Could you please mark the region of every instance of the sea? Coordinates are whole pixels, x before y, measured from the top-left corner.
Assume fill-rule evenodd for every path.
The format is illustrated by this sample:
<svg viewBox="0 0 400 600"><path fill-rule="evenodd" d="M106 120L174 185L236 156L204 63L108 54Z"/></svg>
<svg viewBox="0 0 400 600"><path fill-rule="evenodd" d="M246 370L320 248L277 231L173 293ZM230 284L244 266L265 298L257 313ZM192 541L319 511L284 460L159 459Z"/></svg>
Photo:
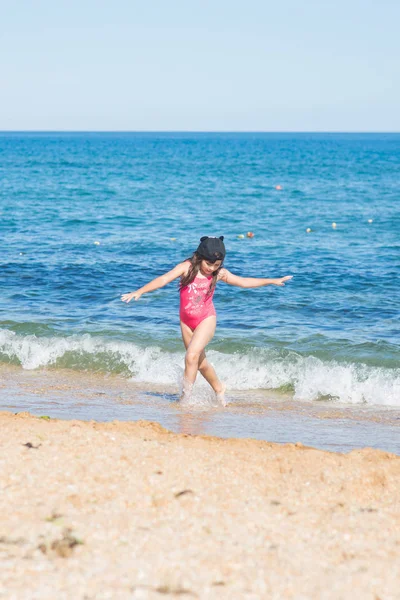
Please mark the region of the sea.
<svg viewBox="0 0 400 600"><path fill-rule="evenodd" d="M368 445L400 454L400 134L310 133L98 133L1 132L0 141L0 409L54 417L92 420L155 420L171 430L302 444L343 452ZM228 407L216 407L210 388L199 377L190 407L181 407L178 401L185 354L180 334L178 280L127 305L120 295L137 289L192 255L203 235L226 237L225 267L239 276L275 278L291 274L294 278L283 287L241 289L219 282L214 298L219 324L206 353L227 388Z"/></svg>

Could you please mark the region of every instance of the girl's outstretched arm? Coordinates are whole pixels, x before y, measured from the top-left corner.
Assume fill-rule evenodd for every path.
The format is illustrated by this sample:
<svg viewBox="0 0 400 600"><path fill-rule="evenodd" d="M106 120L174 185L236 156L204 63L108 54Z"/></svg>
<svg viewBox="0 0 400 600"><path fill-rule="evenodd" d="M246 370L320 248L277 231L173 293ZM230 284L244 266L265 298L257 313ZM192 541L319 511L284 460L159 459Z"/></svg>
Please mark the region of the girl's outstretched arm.
<svg viewBox="0 0 400 600"><path fill-rule="evenodd" d="M163 287L174 280L186 273L189 267L189 262L185 262L178 264L175 268L161 276L153 280L141 288L137 290L130 293L124 294L120 297L122 301L128 303L134 298L136 302L144 293L147 293Z"/></svg>
<svg viewBox="0 0 400 600"><path fill-rule="evenodd" d="M221 271L219 279L231 285L243 288L253 288L262 287L267 285L271 285L284 286L286 281L289 281L294 276L287 276L280 278L271 279L263 278L255 278L241 277L233 274L226 269L221 269Z"/></svg>

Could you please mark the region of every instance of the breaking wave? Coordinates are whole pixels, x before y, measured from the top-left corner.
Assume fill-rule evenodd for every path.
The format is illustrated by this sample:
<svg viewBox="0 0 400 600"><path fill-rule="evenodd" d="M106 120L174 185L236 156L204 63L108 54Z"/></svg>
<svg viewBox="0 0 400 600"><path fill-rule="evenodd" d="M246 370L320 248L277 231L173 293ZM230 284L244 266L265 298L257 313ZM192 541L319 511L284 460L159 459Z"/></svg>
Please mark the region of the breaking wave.
<svg viewBox="0 0 400 600"><path fill-rule="evenodd" d="M231 390L269 389L290 391L295 400L315 400L332 399L345 403L396 406L400 406L400 369L372 366L359 363L343 363L271 348L253 348L243 353L225 353L210 349L206 354L216 368L220 377ZM183 352L177 353L168 351L156 346L145 347L129 342L107 340L87 334L64 337L38 337L34 335L20 335L8 330L0 330L0 362L19 365L26 369L35 369L51 367L120 374L140 382L159 384L175 384L183 368Z"/></svg>

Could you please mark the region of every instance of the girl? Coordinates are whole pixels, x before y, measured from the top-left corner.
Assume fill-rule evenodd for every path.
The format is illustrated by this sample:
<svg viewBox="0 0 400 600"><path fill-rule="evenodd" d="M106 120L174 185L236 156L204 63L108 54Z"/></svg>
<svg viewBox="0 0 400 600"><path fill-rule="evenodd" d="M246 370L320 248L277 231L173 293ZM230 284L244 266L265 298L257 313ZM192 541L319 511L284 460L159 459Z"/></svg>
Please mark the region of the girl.
<svg viewBox="0 0 400 600"><path fill-rule="evenodd" d="M213 296L217 282L222 281L230 285L246 288L255 288L270 285L284 286L286 281L290 280L293 276L288 276L276 279L254 278L245 278L233 274L223 267L223 263L226 253L222 235L218 238L205 236L201 238L199 246L190 259L186 260L167 273L155 279L138 290L121 296L121 300L128 303L133 299L138 300L143 294L160 288L180 277L180 322L183 341L186 349L185 362L185 368L181 401L189 401L198 370L212 387L219 402L225 407L225 386L219 379L213 367L207 360L205 352L206 345L213 339L216 327L216 313L213 303Z"/></svg>

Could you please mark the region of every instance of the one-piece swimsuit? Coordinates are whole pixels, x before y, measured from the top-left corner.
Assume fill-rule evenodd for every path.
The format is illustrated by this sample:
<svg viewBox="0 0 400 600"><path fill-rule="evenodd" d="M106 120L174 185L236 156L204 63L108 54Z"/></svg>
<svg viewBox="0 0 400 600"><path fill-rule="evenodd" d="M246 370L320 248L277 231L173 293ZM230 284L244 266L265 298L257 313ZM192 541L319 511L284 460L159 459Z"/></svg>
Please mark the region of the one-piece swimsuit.
<svg viewBox="0 0 400 600"><path fill-rule="evenodd" d="M193 330L206 318L212 316L217 316L213 302L214 289L207 297L207 293L211 284L212 276L206 278L197 276L191 283L180 290L180 320L187 325Z"/></svg>

